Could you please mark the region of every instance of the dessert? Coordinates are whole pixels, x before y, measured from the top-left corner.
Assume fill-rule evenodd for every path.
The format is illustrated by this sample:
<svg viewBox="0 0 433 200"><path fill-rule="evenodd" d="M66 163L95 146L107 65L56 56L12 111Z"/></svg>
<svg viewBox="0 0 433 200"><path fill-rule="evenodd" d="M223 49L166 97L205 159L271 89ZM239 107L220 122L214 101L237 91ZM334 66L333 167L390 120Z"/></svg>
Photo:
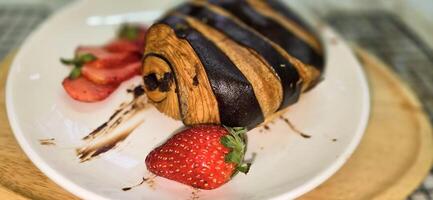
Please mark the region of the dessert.
<svg viewBox="0 0 433 200"><path fill-rule="evenodd" d="M134 98L129 104L125 104L112 115L109 120L85 137L86 145L77 150L77 156L83 162L108 151L123 141L142 120L137 114L144 108L145 98L161 112L177 120L182 120L187 127L150 152L145 161L148 170L157 175L201 189L215 189L227 182L239 171L247 173L251 164L243 162L246 146L246 132L283 114L292 104L296 103L303 92L307 92L320 82L324 69L324 59L322 46L309 27L291 11L276 0L195 0L183 4L171 10L148 29L145 34L124 34L125 37L145 36L142 63L138 64L136 55L137 47L123 40L117 40L101 49L89 47L79 49L77 54L81 76L72 81L67 80L70 86L79 81L104 86L104 90L85 87L97 94L111 93L120 82L137 73L137 65L143 79L143 84L134 88ZM138 118L132 127L122 131L116 130L134 117ZM68 90L77 91L76 87L64 87ZM305 138L311 137L296 130ZM284 120L294 129L293 125L286 119ZM77 96L74 92L69 92L72 97Z"/></svg>
<svg viewBox="0 0 433 200"><path fill-rule="evenodd" d="M251 129L279 115L289 106L297 102L301 93L309 90L319 82L323 69L323 53L320 43L307 26L289 10L283 7L277 1L271 0L264 1L254 0L212 0L208 1L191 1L171 10L168 14L151 26L146 35L146 44L144 52L143 71L144 87L149 100L161 112L175 119L182 120L185 125L206 124L221 124L233 127L245 127Z"/></svg>

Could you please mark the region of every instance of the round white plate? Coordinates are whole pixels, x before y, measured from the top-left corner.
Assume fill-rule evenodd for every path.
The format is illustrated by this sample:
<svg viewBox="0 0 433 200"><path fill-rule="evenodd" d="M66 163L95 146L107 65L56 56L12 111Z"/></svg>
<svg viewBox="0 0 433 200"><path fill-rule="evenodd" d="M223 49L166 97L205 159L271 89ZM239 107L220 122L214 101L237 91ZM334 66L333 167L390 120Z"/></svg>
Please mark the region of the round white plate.
<svg viewBox="0 0 433 200"><path fill-rule="evenodd" d="M17 140L25 152L38 168L57 183L74 194L85 199L188 199L191 195L192 188L171 181L156 177L154 189L146 185L125 192L120 189L135 184L148 174L143 161L148 153L183 124L163 116L152 107L144 113L144 123L117 148L89 162L80 163L75 154L75 148L82 144L81 138L106 120L119 104L130 99L130 95L125 90L141 79L137 78L125 83L113 95L103 102L92 104L79 103L70 99L61 86L62 79L68 74L70 68L60 65L59 57L71 57L75 48L80 44L99 45L114 37L116 29L120 23L127 21L137 21L150 24L167 9L180 1L168 0L149 1L139 0L120 1L116 0L77 1L51 17L28 38L17 55L11 67L7 82L6 96L8 117ZM246 199L250 200L267 199L287 199L294 198L316 187L339 169L353 152L360 140L367 124L369 112L369 93L365 77L361 67L347 45L329 28L324 27L321 31L326 48L327 61L325 79L319 86L301 97L299 102L286 115L298 128L311 135L311 139L306 139L296 134L280 119L269 125L270 131L259 128L249 132L249 139L247 157L257 154L249 175L238 174L232 181L216 190L199 192L200 199ZM39 139L55 138L56 146L41 145Z"/></svg>

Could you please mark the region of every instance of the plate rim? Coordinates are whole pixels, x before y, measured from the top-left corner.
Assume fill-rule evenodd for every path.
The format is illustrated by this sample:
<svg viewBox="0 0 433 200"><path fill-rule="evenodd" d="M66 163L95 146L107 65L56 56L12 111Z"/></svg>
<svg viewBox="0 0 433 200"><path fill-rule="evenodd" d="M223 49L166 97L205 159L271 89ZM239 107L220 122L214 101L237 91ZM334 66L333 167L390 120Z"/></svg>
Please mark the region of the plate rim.
<svg viewBox="0 0 433 200"><path fill-rule="evenodd" d="M5 101L7 117L14 136L18 142L19 145L26 155L38 169L42 172L54 182L70 193L84 199L108 199L100 195L73 182L54 169L46 162L42 158L31 146L24 135L19 124L14 111L12 92L12 78L13 68L18 65L18 61L21 57L26 48L26 43L31 40L52 21L66 12L71 12L73 8L82 6L88 0L78 0L67 4L51 15L32 32L24 41L20 47L10 66L5 85ZM350 53L353 60L356 61L356 66L354 66L355 73L359 73L361 84L361 91L364 95L362 101L366 106L361 112L361 120L358 124L358 128L352 139L340 156L311 179L302 184L297 186L292 190L277 194L269 199L277 200L290 199L298 197L307 192L312 190L324 182L333 175L343 166L353 153L361 141L367 127L370 118L371 104L371 96L366 74L359 61L356 57L353 51L349 48L348 44L343 42L343 47ZM326 26L327 30L338 38L342 38L332 29Z"/></svg>
<svg viewBox="0 0 433 200"><path fill-rule="evenodd" d="M12 78L13 68L18 65L17 63L26 48L26 43L30 41L52 21L66 12L70 12L73 8L78 7L87 2L86 0L78 0L69 3L53 13L32 32L29 35L21 44L10 66L6 81L5 90L5 101L7 117L14 136L16 139L19 145L26 155L37 168L50 179L65 190L78 197L84 199L107 199L74 183L55 170L47 163L43 161L42 157L33 150L24 135L18 122L13 108L12 87Z"/></svg>

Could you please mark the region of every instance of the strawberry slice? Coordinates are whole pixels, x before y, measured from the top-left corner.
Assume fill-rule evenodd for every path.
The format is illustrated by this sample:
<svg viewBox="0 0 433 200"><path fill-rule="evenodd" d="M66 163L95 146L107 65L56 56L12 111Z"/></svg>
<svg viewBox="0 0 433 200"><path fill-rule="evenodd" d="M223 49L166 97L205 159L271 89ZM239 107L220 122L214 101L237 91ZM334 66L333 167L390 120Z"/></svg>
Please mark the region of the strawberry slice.
<svg viewBox="0 0 433 200"><path fill-rule="evenodd" d="M91 64L93 63L86 64L82 67L81 72L82 75L91 81L97 84L106 84L121 83L121 82L129 79L136 75L140 75L141 63L139 62L135 62L128 64L122 66L124 67L110 68L101 68L95 67Z"/></svg>
<svg viewBox="0 0 433 200"><path fill-rule="evenodd" d="M110 56L111 53L102 47L96 46L79 46L75 51L76 56L79 57L80 55L87 54L91 54L100 59L102 59Z"/></svg>
<svg viewBox="0 0 433 200"><path fill-rule="evenodd" d="M139 62L141 59L141 53L133 52L116 52L118 53L110 52L105 49L100 47L96 47L82 46L77 49L76 54L78 56L86 54L90 54L96 57L97 58L96 60L89 63L88 64L96 68L112 68L121 67L127 64L135 62Z"/></svg>
<svg viewBox="0 0 433 200"><path fill-rule="evenodd" d="M143 47L144 45L145 36L147 31L147 27L143 25L135 24L124 24L119 30L117 35L118 37L119 38L128 40L136 43L139 47Z"/></svg>
<svg viewBox="0 0 433 200"><path fill-rule="evenodd" d="M65 78L62 84L65 90L69 96L76 100L84 102L95 102L100 101L108 97L118 86L118 84L114 84L100 85L94 83L81 76L75 79Z"/></svg>
<svg viewBox="0 0 433 200"><path fill-rule="evenodd" d="M112 52L118 52L116 53L123 52L129 52L142 53L142 49L143 47L138 45L137 43L129 40L123 39L117 39L112 41L104 47L107 51Z"/></svg>

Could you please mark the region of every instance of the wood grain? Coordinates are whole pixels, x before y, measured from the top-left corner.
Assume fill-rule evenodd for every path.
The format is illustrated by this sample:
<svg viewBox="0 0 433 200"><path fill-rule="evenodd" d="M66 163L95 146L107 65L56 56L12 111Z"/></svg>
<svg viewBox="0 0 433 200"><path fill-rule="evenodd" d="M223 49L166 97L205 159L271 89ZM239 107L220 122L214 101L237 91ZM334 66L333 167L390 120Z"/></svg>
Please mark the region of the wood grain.
<svg viewBox="0 0 433 200"><path fill-rule="evenodd" d="M326 199L403 199L416 188L427 174L431 166L433 158L433 143L431 126L419 102L408 88L385 66L376 59L364 52L358 52L370 80L370 87L372 91L372 113L368 129L359 147L348 161L336 174L323 184L314 190L300 198L305 200ZM36 168L25 155L19 147L10 129L7 119L4 106L4 84L12 56L9 56L0 67L0 131L0 181L0 199L77 199L51 181Z"/></svg>
<svg viewBox="0 0 433 200"><path fill-rule="evenodd" d="M362 51L358 50L359 59L364 65L370 81L372 100L371 118L366 132L358 148L345 165L333 176L319 187L299 199L305 200L326 199L381 199L385 200L392 199L404 199L417 187L426 176L432 164L433 156L433 139L431 126L419 102L411 91L383 64L375 58Z"/></svg>

